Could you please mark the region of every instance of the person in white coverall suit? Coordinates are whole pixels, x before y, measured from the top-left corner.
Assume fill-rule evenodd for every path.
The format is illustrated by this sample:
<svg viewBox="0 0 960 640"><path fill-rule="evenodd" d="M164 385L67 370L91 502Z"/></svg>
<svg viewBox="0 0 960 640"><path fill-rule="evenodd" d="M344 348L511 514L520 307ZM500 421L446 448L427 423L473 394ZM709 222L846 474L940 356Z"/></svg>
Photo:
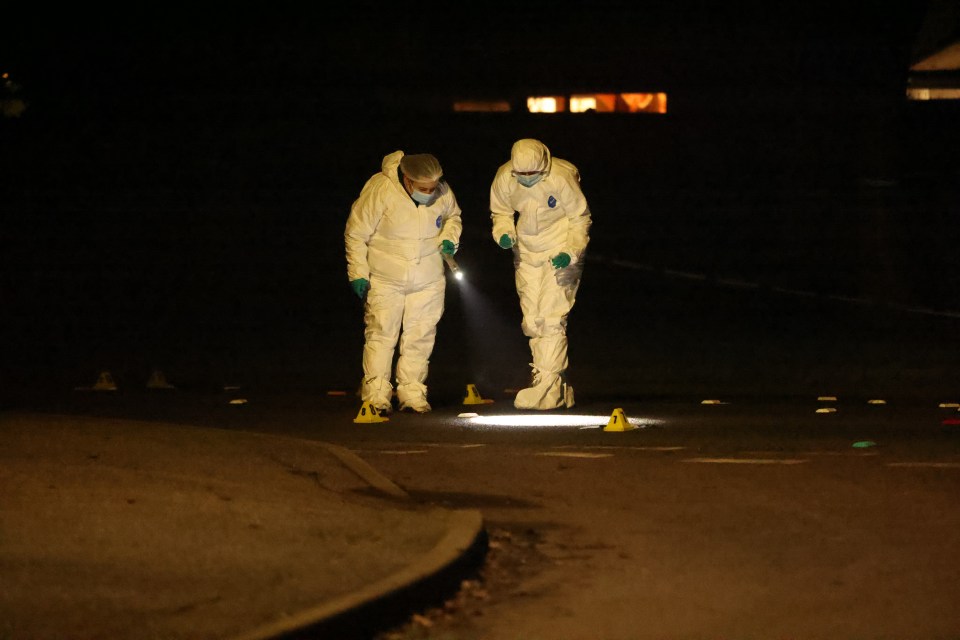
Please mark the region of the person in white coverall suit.
<svg viewBox="0 0 960 640"><path fill-rule="evenodd" d="M515 282L522 313L522 331L528 338L533 361L531 385L517 392L513 405L519 409L540 409L569 408L574 405L573 388L567 383L568 349L566 330L568 315L573 307L581 278L592 219L587 201L581 189L578 169L568 161L552 157L546 145L536 139L520 139L512 146L511 159L499 167L490 190L490 203L493 237L500 247L514 250Z"/></svg>
<svg viewBox="0 0 960 640"><path fill-rule="evenodd" d="M461 212L453 191L443 179L440 162L431 154L406 155L398 150L383 157L381 171L368 179L351 208L345 229L345 242L348 280L357 296L364 300L365 338L361 398L386 414L392 410L393 387L390 379L395 349L399 340L399 355L396 368L397 398L400 409L422 413L430 411L426 384L429 362L435 341L437 325L444 311L445 281L443 254L453 255L458 249L462 229Z"/></svg>

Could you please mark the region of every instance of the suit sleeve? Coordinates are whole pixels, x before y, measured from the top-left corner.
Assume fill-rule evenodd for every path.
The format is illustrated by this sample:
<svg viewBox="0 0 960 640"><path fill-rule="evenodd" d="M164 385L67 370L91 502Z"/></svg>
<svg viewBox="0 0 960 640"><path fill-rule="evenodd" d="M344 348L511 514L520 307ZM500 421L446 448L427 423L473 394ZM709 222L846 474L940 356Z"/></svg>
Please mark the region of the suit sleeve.
<svg viewBox="0 0 960 640"><path fill-rule="evenodd" d="M383 215L383 207L382 200L373 181L368 181L351 207L344 232L348 280L352 281L361 278L370 279L370 271L367 258L369 242Z"/></svg>
<svg viewBox="0 0 960 640"><path fill-rule="evenodd" d="M515 212L509 202L502 171L499 171L496 176L491 186L490 193L490 205L492 225L492 236L495 242L499 243L499 239L505 234L516 238Z"/></svg>
<svg viewBox="0 0 960 640"><path fill-rule="evenodd" d="M450 205L447 210L443 215L443 221L439 236L439 242L446 240L451 241L455 246L459 247L462 228L461 210L456 199L454 192L448 185L450 200Z"/></svg>
<svg viewBox="0 0 960 640"><path fill-rule="evenodd" d="M568 177L566 187L570 192L569 200L570 204L566 212L569 224L565 248L566 253L571 256L571 263L576 263L582 260L589 241L589 230L592 223L591 213L587 201L579 184L579 173L573 173Z"/></svg>

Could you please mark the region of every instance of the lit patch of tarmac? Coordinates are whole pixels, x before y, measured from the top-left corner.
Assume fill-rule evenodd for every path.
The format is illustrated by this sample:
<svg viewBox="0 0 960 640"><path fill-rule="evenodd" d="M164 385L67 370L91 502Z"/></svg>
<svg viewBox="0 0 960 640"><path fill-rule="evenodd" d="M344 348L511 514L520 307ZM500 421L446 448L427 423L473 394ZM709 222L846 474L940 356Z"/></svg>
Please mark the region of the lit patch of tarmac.
<svg viewBox="0 0 960 640"><path fill-rule="evenodd" d="M507 414L491 416L478 416L460 419L466 424L489 427L520 428L550 428L557 427L602 428L607 425L610 420L610 416L592 415L542 414L531 415L520 414ZM650 419L628 418L629 423L638 429L655 425L662 421Z"/></svg>

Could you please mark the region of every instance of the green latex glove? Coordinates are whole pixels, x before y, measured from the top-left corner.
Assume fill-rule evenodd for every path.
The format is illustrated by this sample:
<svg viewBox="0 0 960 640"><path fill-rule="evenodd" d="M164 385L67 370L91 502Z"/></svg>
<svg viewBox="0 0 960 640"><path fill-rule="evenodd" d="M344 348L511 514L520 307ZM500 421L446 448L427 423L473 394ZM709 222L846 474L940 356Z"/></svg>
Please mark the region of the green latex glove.
<svg viewBox="0 0 960 640"><path fill-rule="evenodd" d="M514 242L512 238L507 234L503 234L500 238L498 242L499 246L504 249L509 249L513 247Z"/></svg>
<svg viewBox="0 0 960 640"><path fill-rule="evenodd" d="M567 253L562 252L550 260L554 267L558 269L565 268L570 264L571 258Z"/></svg>
<svg viewBox="0 0 960 640"><path fill-rule="evenodd" d="M368 280L364 278L359 278L351 281L350 283L354 291L359 298L362 299L366 296L370 285Z"/></svg>
<svg viewBox="0 0 960 640"><path fill-rule="evenodd" d="M452 241L448 240L443 240L440 247L440 253L453 256L456 251L456 247Z"/></svg>

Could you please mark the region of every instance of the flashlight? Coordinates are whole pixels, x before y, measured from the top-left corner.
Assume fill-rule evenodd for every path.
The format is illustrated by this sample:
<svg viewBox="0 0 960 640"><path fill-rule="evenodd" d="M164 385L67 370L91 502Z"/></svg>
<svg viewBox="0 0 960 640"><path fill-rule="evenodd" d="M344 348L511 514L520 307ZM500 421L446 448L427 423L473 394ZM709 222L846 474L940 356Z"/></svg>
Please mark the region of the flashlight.
<svg viewBox="0 0 960 640"><path fill-rule="evenodd" d="M459 280L463 280L463 273L461 272L459 267L452 255L445 254L441 254L444 260L449 268L455 279Z"/></svg>

